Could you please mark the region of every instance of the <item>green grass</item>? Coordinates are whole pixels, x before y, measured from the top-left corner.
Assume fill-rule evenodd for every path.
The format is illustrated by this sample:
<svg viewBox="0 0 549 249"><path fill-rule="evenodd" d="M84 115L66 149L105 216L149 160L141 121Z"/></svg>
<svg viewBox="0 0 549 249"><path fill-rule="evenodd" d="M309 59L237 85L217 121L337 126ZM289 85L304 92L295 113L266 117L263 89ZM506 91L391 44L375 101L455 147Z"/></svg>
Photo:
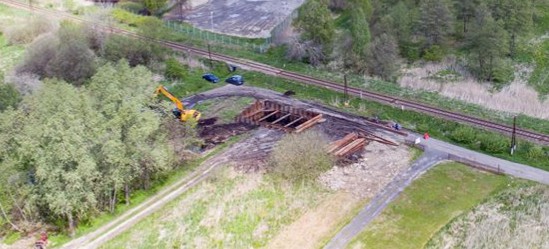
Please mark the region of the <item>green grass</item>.
<svg viewBox="0 0 549 249"><path fill-rule="evenodd" d="M372 224L353 241L349 248L396 248L400 249L411 248L415 249L424 247L434 233L458 215L469 210L486 198L504 187L510 182L510 178L478 171L457 163L446 163L433 168L403 191L402 195L385 209L381 215L374 220Z"/></svg>
<svg viewBox="0 0 549 249"><path fill-rule="evenodd" d="M206 100L197 105L195 109L202 113L202 118L208 118L217 117L218 119L217 123L233 123L236 116L245 108L254 102L255 99L247 97L231 97L227 98L219 99L214 99Z"/></svg>
<svg viewBox="0 0 549 249"><path fill-rule="evenodd" d="M318 203L327 193L316 185L310 184L299 187L280 184L266 175L244 175L231 173L229 169L220 169L207 181L203 182L158 211L143 220L124 233L105 244L102 248L179 248L183 247L194 248L255 248L265 246L270 239L284 226L295 220L308 209Z"/></svg>
<svg viewBox="0 0 549 249"><path fill-rule="evenodd" d="M0 35L0 72L6 73L12 70L13 67L16 66L19 61L23 58L24 52L24 47L19 45L9 45L4 36Z"/></svg>
<svg viewBox="0 0 549 249"><path fill-rule="evenodd" d="M21 233L17 232L13 232L15 233L10 233L9 235L5 236L6 237L2 240L0 242L7 245L11 245L21 238Z"/></svg>

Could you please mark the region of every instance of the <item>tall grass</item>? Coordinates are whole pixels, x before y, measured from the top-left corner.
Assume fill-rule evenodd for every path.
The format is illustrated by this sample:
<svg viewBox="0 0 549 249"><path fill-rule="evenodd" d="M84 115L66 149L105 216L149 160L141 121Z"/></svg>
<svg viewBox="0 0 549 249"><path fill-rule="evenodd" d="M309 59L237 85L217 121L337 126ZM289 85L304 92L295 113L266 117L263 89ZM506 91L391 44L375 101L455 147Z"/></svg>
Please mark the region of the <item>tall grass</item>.
<svg viewBox="0 0 549 249"><path fill-rule="evenodd" d="M429 243L426 248L544 248L549 248L549 187L541 185L523 186L509 189L490 199L470 212L456 219L439 232Z"/></svg>
<svg viewBox="0 0 549 249"><path fill-rule="evenodd" d="M495 90L493 86L486 82L479 82L465 71L456 66L451 62L446 61L442 63L430 63L422 67L407 69L399 83L403 87L418 89L436 92L444 96L483 106L490 109L511 113L521 114L544 119L549 119L549 99L541 100L537 91L528 85L527 80L530 76L532 72L531 68L524 66L517 66L514 79L511 83L505 86L499 91ZM450 69L457 71L463 77L451 82L440 82L440 79L435 76L439 72Z"/></svg>

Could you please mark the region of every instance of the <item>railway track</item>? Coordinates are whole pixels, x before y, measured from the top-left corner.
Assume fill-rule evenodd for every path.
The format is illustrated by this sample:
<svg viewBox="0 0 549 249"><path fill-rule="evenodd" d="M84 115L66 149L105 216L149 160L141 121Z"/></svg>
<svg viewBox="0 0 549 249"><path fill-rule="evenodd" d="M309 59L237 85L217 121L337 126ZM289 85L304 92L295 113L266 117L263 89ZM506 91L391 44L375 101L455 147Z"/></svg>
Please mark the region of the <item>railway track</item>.
<svg viewBox="0 0 549 249"><path fill-rule="evenodd" d="M120 34L139 39L152 40L168 48L205 57L211 56L212 59L238 65L245 66L251 70L311 85L322 87L344 93L345 89L342 84L280 69L272 66L248 60L233 57L217 53L210 53L206 50L190 46L175 42L154 39L140 35L134 32L94 22L63 12L37 7L33 7L34 10L45 14L68 18L81 22L92 24L108 32ZM354 87L347 87L347 92L352 95L370 100L403 108L411 109L434 116L472 125L506 134L512 134L513 127L497 123L458 113L445 110L428 105L404 99L394 97ZM520 137L543 144L549 144L549 135L523 129L517 128L515 133ZM0 2L15 7L27 10L31 9L24 3L12 0L0 0Z"/></svg>

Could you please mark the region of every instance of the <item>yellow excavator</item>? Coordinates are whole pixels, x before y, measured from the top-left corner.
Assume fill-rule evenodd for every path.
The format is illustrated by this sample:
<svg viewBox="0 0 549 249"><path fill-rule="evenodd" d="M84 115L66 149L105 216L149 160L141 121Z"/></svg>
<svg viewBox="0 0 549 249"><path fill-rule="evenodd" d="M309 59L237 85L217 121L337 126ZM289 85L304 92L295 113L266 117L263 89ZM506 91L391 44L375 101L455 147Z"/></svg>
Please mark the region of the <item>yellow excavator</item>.
<svg viewBox="0 0 549 249"><path fill-rule="evenodd" d="M195 110L185 110L183 105L181 101L170 93L164 86L160 85L155 91L154 95L156 96L160 93L161 93L168 98L174 102L176 106L177 107L172 110L173 114L180 120L184 122L191 120L195 121L196 122L200 119L201 115L201 113Z"/></svg>

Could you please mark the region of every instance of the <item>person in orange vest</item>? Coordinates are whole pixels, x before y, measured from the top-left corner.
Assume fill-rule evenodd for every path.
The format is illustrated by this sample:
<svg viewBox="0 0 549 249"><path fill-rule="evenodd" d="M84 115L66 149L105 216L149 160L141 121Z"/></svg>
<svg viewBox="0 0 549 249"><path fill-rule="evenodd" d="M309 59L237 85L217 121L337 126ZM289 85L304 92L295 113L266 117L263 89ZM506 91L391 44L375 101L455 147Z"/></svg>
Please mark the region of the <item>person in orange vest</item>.
<svg viewBox="0 0 549 249"><path fill-rule="evenodd" d="M427 140L428 140L430 136L429 136L428 132L425 132L423 136L424 139Z"/></svg>

